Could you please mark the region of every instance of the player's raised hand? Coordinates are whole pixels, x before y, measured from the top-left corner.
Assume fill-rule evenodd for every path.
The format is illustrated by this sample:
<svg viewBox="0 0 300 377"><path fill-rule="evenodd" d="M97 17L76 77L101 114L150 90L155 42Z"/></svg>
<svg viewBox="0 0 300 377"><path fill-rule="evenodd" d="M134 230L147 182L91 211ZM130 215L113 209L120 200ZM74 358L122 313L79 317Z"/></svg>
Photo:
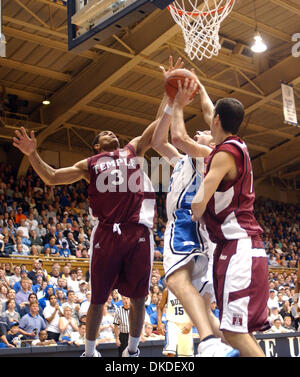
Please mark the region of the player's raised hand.
<svg viewBox="0 0 300 377"><path fill-rule="evenodd" d="M171 55L169 58L169 67L167 71L163 66L160 66L160 68L162 71L165 78L173 71L176 69L180 69L184 67L184 62L183 62L181 57L178 58L174 66L173 62L173 58Z"/></svg>
<svg viewBox="0 0 300 377"><path fill-rule="evenodd" d="M196 74L195 69L193 68L189 69L192 71L190 72L193 72L195 76L195 79L199 87L199 91L200 89L203 85L200 81L197 75Z"/></svg>
<svg viewBox="0 0 300 377"><path fill-rule="evenodd" d="M191 103L193 99L193 95L196 89L197 89L198 84L195 79L190 80L189 78L186 78L183 84L183 86L181 80L178 80L178 91L174 100L180 107L184 107Z"/></svg>
<svg viewBox="0 0 300 377"><path fill-rule="evenodd" d="M30 131L30 138L28 135L23 126L22 128L21 126L20 131L18 130L15 131L16 137L13 137L13 146L17 147L21 152L28 156L33 153L36 149L36 139L34 135L34 131Z"/></svg>

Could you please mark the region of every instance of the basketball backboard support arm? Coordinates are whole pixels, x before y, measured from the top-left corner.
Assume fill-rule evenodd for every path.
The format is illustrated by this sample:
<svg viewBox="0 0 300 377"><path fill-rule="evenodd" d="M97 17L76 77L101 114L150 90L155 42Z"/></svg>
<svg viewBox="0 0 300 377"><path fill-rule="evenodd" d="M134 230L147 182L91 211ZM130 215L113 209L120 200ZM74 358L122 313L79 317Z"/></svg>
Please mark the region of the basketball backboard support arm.
<svg viewBox="0 0 300 377"><path fill-rule="evenodd" d="M92 0L92 6L87 7L88 17L82 7L77 13L76 4L76 0L69 0L67 4L68 10L68 49L79 53L89 49L94 45L102 42L122 29L137 22L158 8L164 9L175 0ZM97 13L97 9L103 10L105 6L107 10L110 5L110 9L103 13L101 18ZM83 24L86 28L81 28ZM90 21L93 16L93 22ZM99 17L98 22L96 17Z"/></svg>

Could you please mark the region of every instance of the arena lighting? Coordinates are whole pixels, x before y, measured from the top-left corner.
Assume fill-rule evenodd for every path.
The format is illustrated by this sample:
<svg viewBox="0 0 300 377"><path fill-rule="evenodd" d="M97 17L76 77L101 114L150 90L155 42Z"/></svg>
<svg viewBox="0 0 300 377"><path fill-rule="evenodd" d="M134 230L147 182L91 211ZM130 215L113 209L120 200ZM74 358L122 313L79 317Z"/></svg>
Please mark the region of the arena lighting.
<svg viewBox="0 0 300 377"><path fill-rule="evenodd" d="M45 105L46 105L46 106L51 104L51 101L50 100L47 96L43 99L42 104Z"/></svg>
<svg viewBox="0 0 300 377"><path fill-rule="evenodd" d="M267 46L264 42L259 32L258 31L257 19L256 10L256 5L255 0L253 0L254 19L255 21L256 26L255 30L254 41L253 45L251 46L251 50L255 53L261 53L266 51L267 50Z"/></svg>
<svg viewBox="0 0 300 377"><path fill-rule="evenodd" d="M255 53L261 53L266 51L267 50L267 46L264 42L259 32L257 30L254 37L254 41L255 41L251 47L251 50Z"/></svg>

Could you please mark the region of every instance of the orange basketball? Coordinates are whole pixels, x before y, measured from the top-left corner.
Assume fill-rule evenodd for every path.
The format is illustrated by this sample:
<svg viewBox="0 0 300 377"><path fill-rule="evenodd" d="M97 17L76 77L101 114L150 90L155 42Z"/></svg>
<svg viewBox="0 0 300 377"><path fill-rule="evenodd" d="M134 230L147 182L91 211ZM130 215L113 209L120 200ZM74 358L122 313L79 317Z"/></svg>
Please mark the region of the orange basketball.
<svg viewBox="0 0 300 377"><path fill-rule="evenodd" d="M197 78L195 74L192 72L186 69L177 69L172 71L168 74L168 75L165 81L164 85L166 93L171 99L174 99L177 93L178 89L178 81L181 81L183 87L184 82L186 78L195 79ZM193 94L192 99L197 92L199 88L198 86L197 88Z"/></svg>

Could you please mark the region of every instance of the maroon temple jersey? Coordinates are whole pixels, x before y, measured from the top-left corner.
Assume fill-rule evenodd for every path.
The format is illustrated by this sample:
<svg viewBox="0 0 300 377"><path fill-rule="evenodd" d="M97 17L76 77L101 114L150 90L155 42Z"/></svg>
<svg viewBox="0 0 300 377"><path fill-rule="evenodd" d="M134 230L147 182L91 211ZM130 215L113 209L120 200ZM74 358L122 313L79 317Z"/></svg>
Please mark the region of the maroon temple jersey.
<svg viewBox="0 0 300 377"><path fill-rule="evenodd" d="M90 183L88 191L90 206L93 216L97 218L101 222L106 224L123 223L135 223L142 224L150 228L153 228L154 219L156 212L156 203L154 190L150 180L141 168L134 149L129 143L122 149L118 149L112 152L104 152L88 158L88 165L90 176Z"/></svg>
<svg viewBox="0 0 300 377"><path fill-rule="evenodd" d="M208 203L206 210L204 214L204 218L211 240L216 243L225 240L229 240L245 238L249 236L259 236L263 231L257 222L254 215L253 206L255 199L255 194L253 186L253 175L252 166L247 146L238 136L230 136L222 143L215 148L207 159L207 172L209 171L211 162L214 155L222 150L231 153L235 160L238 171L237 178L233 181L222 181L214 194Z"/></svg>

